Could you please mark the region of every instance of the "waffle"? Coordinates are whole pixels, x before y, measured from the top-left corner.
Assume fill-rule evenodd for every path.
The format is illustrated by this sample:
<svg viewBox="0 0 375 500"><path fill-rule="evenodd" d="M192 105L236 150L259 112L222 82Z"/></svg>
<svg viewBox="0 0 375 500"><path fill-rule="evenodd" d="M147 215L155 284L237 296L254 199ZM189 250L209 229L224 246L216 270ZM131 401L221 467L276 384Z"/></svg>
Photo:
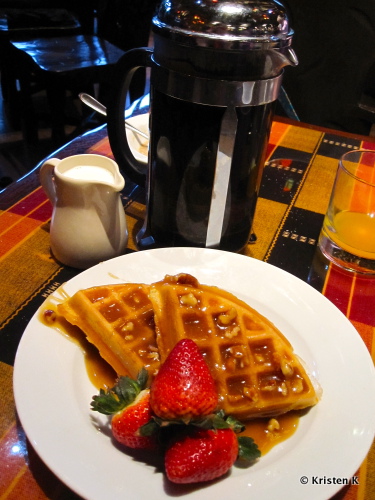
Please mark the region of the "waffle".
<svg viewBox="0 0 375 500"><path fill-rule="evenodd" d="M273 324L249 306L231 294L218 288L199 284L192 276L183 274L175 276L166 276L163 281L151 285L149 296L154 308L158 348L161 362L165 360L169 352L180 339L188 337L194 340L200 349L215 379L219 396L219 407L227 413L242 419L276 416L291 410L303 409L317 403L319 396L304 368L289 342Z"/></svg>
<svg viewBox="0 0 375 500"><path fill-rule="evenodd" d="M157 351L153 309L148 296L149 286L142 284L119 284L117 285L99 286L79 291L63 303L58 305L58 314L62 315L68 322L79 327L85 334L88 340L98 348L100 354L112 367L118 375L128 375L135 379L142 366L146 367L151 377L159 367L159 356Z"/></svg>

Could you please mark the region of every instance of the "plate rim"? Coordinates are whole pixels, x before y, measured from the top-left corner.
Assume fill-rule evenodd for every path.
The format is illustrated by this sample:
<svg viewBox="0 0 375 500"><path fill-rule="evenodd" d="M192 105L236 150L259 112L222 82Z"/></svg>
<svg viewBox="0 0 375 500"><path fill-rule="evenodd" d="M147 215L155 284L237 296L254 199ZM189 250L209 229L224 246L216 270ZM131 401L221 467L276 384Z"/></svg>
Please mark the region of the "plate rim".
<svg viewBox="0 0 375 500"><path fill-rule="evenodd" d="M120 263L131 263L128 261L132 259L149 258L157 258L162 256L170 258L172 254L182 254L186 260L187 255L191 260L194 256L198 256L208 259L214 256L219 256L225 260L244 262L248 262L250 267L256 266L260 269L267 269L271 274L275 274L281 276L281 280L286 280L296 284L306 290L309 290L310 297L315 297L318 302L324 302L326 307L336 314L347 327L346 335L353 336L356 340L357 344L362 346L366 351L362 350L361 355L367 353L369 359L372 363L371 357L363 341L354 327L346 317L338 310L336 306L320 293L305 282L287 272L282 269L262 261L246 256L218 250L180 247L151 250L126 254L102 263L78 274L63 286L73 286L78 285L82 280L85 280L85 276L95 274L96 270L100 273L105 273L107 269ZM74 491L85 497L85 493L80 486L71 484L71 480L59 470L55 470L50 461L38 444L38 439L34 439L30 434L36 433L29 430L29 423L23 409L19 413L20 419L25 431L38 454L46 464L58 477ZM40 308L38 308L25 330L17 351L14 367L14 390L17 412L22 408L22 401L20 399L19 385L20 369L19 365L21 357L23 343L31 334L34 322L39 320L37 319ZM316 491L307 488L303 491L307 494L311 490L312 496L305 496L305 498L317 499L326 497L318 495L331 495L340 490L342 486L329 485L325 485L324 492L322 488ZM372 434L372 440L375 433L375 423L368 430L369 435L367 441L370 442L366 454L362 449L356 460L352 459L353 475L364 459L371 444L370 439ZM186 266L185 264L180 264L180 268ZM316 408L319 412L319 403ZM373 377L373 385L375 378L375 374ZM363 448L367 448L366 444Z"/></svg>

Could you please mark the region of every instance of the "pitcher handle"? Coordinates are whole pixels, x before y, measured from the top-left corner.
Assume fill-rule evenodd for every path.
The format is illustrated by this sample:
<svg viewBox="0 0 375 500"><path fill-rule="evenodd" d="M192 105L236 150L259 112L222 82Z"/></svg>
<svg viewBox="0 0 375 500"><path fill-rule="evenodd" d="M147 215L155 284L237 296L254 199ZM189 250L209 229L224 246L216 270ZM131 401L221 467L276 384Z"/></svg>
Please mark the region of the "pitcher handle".
<svg viewBox="0 0 375 500"><path fill-rule="evenodd" d="M126 97L133 74L140 67L148 67L152 65L151 57L154 50L147 48L138 48L127 51L119 60L116 64L114 69L112 94L107 107L107 127L110 146L116 161L123 172L134 182L145 187L146 181L147 165L143 164L136 159L132 153L126 137L124 119L124 114Z"/></svg>
<svg viewBox="0 0 375 500"><path fill-rule="evenodd" d="M61 160L54 158L50 158L43 163L40 169L40 181L43 188L49 199L54 206L57 198L56 195L56 188L54 180L54 170L55 168Z"/></svg>

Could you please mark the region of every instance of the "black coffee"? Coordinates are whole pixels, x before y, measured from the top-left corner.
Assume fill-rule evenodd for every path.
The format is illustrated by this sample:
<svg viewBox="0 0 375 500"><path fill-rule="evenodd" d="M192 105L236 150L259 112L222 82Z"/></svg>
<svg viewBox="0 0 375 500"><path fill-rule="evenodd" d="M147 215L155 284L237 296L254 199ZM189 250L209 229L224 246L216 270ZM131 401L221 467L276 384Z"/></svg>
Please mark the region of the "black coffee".
<svg viewBox="0 0 375 500"><path fill-rule="evenodd" d="M210 210L221 124L226 108L196 104L180 100L166 95L154 89L151 93L151 137L150 152L151 163L149 184L147 234L153 238L138 239L139 247L144 248L151 246L186 246L205 247ZM272 103L263 106L241 107L236 108L238 122L231 168L229 188L226 200L221 201L226 204L221 240L216 246L222 250L239 251L246 245L250 235L271 122L273 107Z"/></svg>

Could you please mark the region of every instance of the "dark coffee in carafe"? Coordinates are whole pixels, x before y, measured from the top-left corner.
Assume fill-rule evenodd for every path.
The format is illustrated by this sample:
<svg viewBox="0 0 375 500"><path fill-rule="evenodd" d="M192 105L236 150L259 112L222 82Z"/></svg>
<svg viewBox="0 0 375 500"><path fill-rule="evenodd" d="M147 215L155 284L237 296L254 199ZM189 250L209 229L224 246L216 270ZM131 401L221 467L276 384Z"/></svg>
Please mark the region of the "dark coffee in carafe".
<svg viewBox="0 0 375 500"><path fill-rule="evenodd" d="M139 248L163 246L192 246L216 248L239 252L246 244L250 236L275 103L279 93L283 68L289 64L296 64L295 56L290 47L292 35L284 8L278 2L247 0L232 2L225 1L165 0L160 5L153 20L154 49L138 49L126 54L118 66L122 82L118 87L114 101L110 106L108 128L110 142L116 159L125 172L135 181L147 183L147 217L143 228L136 237ZM140 65L151 66L149 162L147 176L134 158L124 137L123 104L126 88L132 72Z"/></svg>
<svg viewBox="0 0 375 500"><path fill-rule="evenodd" d="M218 247L236 251L242 248L249 238L256 201L260 175L271 122L272 105L233 109L211 106L201 106L161 94L156 96L150 133L155 139L151 144L151 169L148 205L148 230L158 244L176 246ZM228 124L238 128L234 145L230 135L226 136L227 150L218 151L223 120L226 113Z"/></svg>

